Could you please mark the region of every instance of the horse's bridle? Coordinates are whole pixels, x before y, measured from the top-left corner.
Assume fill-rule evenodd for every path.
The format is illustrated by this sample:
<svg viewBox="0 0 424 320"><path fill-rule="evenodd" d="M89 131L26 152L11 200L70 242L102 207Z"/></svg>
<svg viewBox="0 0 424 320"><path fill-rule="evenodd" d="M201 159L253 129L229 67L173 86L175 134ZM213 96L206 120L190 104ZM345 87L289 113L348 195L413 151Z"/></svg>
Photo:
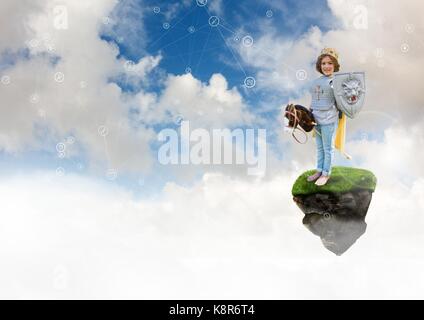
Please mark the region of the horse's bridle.
<svg viewBox="0 0 424 320"><path fill-rule="evenodd" d="M307 140L308 142L308 137L306 132L300 125L300 129L298 127L300 120L297 114L298 112L298 111L293 104L290 104L289 106L289 110L287 110L286 109L285 114L288 114L294 117L294 119L292 133L291 133L294 139L300 144L306 144ZM305 142L300 142L294 134L294 132L297 128L299 130L305 135Z"/></svg>

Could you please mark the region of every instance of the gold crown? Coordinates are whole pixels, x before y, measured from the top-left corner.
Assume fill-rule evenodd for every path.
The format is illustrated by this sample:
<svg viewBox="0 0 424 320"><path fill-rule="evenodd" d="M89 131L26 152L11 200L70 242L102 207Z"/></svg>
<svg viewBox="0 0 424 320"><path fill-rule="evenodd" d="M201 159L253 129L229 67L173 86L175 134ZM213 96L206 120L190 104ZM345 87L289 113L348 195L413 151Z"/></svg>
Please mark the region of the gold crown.
<svg viewBox="0 0 424 320"><path fill-rule="evenodd" d="M333 57L337 60L338 60L338 54L335 49L331 48L325 48L321 51L321 55L325 54L328 55L332 56Z"/></svg>

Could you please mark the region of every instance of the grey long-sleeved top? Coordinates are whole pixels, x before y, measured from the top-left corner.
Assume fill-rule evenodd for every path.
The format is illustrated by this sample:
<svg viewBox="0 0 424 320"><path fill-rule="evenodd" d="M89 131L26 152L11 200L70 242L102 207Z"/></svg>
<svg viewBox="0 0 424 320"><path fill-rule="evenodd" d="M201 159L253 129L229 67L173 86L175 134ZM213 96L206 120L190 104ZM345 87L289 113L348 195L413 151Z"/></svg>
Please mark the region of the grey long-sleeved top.
<svg viewBox="0 0 424 320"><path fill-rule="evenodd" d="M311 105L311 109L317 124L330 124L338 121L338 110L336 107L336 103L333 90L332 85L333 76L329 77L324 75L311 82L310 86L310 91L312 98Z"/></svg>

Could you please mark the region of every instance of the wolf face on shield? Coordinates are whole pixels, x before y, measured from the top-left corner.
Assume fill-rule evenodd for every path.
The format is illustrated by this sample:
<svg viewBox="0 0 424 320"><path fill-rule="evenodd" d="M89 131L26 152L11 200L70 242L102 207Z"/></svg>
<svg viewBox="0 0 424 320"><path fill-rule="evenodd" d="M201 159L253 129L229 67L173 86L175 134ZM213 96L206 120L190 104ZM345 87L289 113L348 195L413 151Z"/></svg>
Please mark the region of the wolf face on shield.
<svg viewBox="0 0 424 320"><path fill-rule="evenodd" d="M363 92L360 81L356 79L352 79L342 83L343 92L346 99L349 104L353 104L357 102L359 97Z"/></svg>

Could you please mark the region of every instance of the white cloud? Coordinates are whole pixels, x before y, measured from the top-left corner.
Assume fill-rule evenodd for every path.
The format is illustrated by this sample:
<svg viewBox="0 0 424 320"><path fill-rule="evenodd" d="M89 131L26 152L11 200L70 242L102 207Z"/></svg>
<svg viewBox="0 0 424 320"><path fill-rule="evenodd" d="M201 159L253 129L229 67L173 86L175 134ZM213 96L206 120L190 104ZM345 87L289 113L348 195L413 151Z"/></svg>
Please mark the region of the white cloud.
<svg viewBox="0 0 424 320"><path fill-rule="evenodd" d="M0 296L4 298L154 298L160 299L237 298L241 299L324 298L422 298L424 257L421 250L424 203L420 200L424 195L424 179L415 179L410 188L391 183L380 171L378 184L367 216L368 230L343 256L337 257L323 247L319 239L302 226L302 214L291 199L290 190L298 172L284 169L270 181L247 182L220 174L205 174L202 180L191 187L182 187L170 182L158 198L147 200L136 200L126 191L112 185L105 185L80 176L68 175L61 177L45 172L1 178L0 191L5 196L1 204L0 252L4 262L0 267Z"/></svg>
<svg viewBox="0 0 424 320"><path fill-rule="evenodd" d="M166 87L161 97L160 102L161 108L166 109L172 112L174 117L180 115L185 119L190 120L194 126L199 127L212 128L210 127L219 128L235 125L248 124L252 122L253 116L249 113L241 95L235 87L230 89L224 76L220 74L215 74L210 77L209 84L205 84L201 82L188 73L188 74L177 76L170 75L166 83Z"/></svg>
<svg viewBox="0 0 424 320"><path fill-rule="evenodd" d="M188 121L190 134L198 128L208 131L212 147L213 130L230 130L253 126L252 124L257 120L248 110L243 98L236 87L230 88L224 76L220 74L213 74L208 83L203 83L188 73L183 75L169 75L164 84L164 89L160 95L143 92L138 93L133 99L129 97L131 105L137 108L138 112L137 120L150 125L158 125L169 124L169 129L180 130L177 126L178 121ZM190 181L204 171L224 172L232 176L242 176L248 178L245 171L254 166L261 166L262 162L254 165L246 160L245 156L254 146L247 143L246 133L244 133L243 149L240 144L233 148L232 164L211 164L195 165L191 164L162 166L162 170L170 170L177 181L182 182ZM244 164L235 164L235 158L237 152L245 159ZM268 148L268 155L267 164L273 161L274 157ZM258 128L254 128L254 140L258 142ZM207 152L212 156L213 152L208 148ZM263 148L258 153L267 148L263 142ZM259 127L263 129L267 127Z"/></svg>
<svg viewBox="0 0 424 320"><path fill-rule="evenodd" d="M193 1L189 0L184 0L182 1L173 3L169 3L159 9L162 11L165 17L166 21L170 22L174 19L180 14L182 10L186 9L192 5L193 5Z"/></svg>
<svg viewBox="0 0 424 320"><path fill-rule="evenodd" d="M148 76L159 64L163 57L159 54L158 56L146 56L140 59L137 63L133 61L129 60L122 60L123 68L125 74L121 76L126 78L122 79L125 85L130 85L134 86L134 90L140 90L144 86L148 86L152 82Z"/></svg>
<svg viewBox="0 0 424 320"><path fill-rule="evenodd" d="M146 45L149 41L149 36L144 21L146 15L153 14L153 8L150 8L150 12L147 12L144 1L132 0L126 0L124 1L115 1L113 11L110 12L102 18L102 24L101 28L102 34L107 35L119 42L125 49L126 54L129 56L139 56L146 55ZM96 3L92 3L92 5L97 5Z"/></svg>
<svg viewBox="0 0 424 320"><path fill-rule="evenodd" d="M314 27L293 46L279 38L265 35L255 40L253 51L241 51L243 59L260 70L258 85L276 70L279 76L284 76L284 62L295 68L309 66L322 45L336 43L345 69L365 67L368 78L368 109L356 120L347 124L370 131L384 119L386 128L381 142L348 141L347 150L361 166L374 172L379 180L367 217L368 230L347 253L338 258L322 247L320 240L301 225L301 213L292 200L290 194L292 184L299 173L314 165L313 148L306 145L291 145L291 156L280 161L270 156L272 176L262 180L233 179L229 174L203 172L203 179L188 188L169 182L159 197L146 200L134 200L128 191L78 176L68 175L61 177L45 172L1 178L0 231L0 296L6 298L235 298L239 299L312 298L422 298L424 284L422 242L424 182L422 168L423 131L420 123L413 123L405 129L410 120L420 121L419 107L422 102L418 76L414 73L423 63L416 37L421 24L418 10L398 11L396 2L375 1L369 4L370 27L365 33L347 29L324 33ZM148 143L157 138L151 130L141 128L136 131L128 124L127 113L130 106L138 105L142 122L155 124L167 119L167 111L174 115L181 114L196 126L228 126L251 123L252 119L237 88L230 88L222 75L214 74L207 85L189 75L169 75L162 94L140 91L134 98L122 95L118 86L107 82L108 77L123 73L123 61L117 59L117 48L99 39L98 34L102 19L113 9L113 1L68 2L70 25L67 31L51 29L49 11L54 2L32 7L33 2L17 7L13 1L2 1L1 12L22 22L19 28L13 28L13 18L1 33L2 41L15 49L32 39L38 39L38 45L31 48L33 55L45 51L51 42L62 59L53 67L44 56L35 56L4 71L11 77L11 84L0 87L4 113L0 121L0 147L10 152L54 146L72 131L79 147L85 147L92 160L93 169L103 170L104 166L122 170L137 171L150 165ZM142 78L159 63L160 57L145 57L140 62ZM33 123L44 123L52 130L41 141L34 136ZM388 36L383 32L377 14L396 17L399 22L383 24ZM342 1L334 1L329 4L336 15L346 17ZM384 48L385 68L376 66L375 48ZM411 49L407 56L398 52L400 38L407 38ZM99 134L98 129L104 123L110 131L105 140ZM64 84L53 81L55 72L64 72ZM366 63L359 62L357 43L361 43ZM415 25L415 33L403 33L406 22ZM12 14L32 17L26 24ZM286 147L289 137L283 136L280 144ZM406 107L395 117L399 103ZM272 88L282 81L264 83ZM45 119L40 119L39 110L45 110ZM85 10L90 3L97 10Z"/></svg>
<svg viewBox="0 0 424 320"><path fill-rule="evenodd" d="M42 0L24 0L19 2L6 0L0 2L0 12L3 26L0 35L0 53L7 49L14 51L21 48L23 42L29 40L30 40L31 34L28 29L27 19L33 14L40 13L45 5ZM23 22L22 17L26 18ZM17 20L21 22L17 24Z"/></svg>
<svg viewBox="0 0 424 320"><path fill-rule="evenodd" d="M210 0L209 4L208 2L208 7L212 13L219 15L222 15L223 13L223 4L222 0Z"/></svg>
<svg viewBox="0 0 424 320"><path fill-rule="evenodd" d="M20 60L2 72L10 78L11 83L0 87L5 104L13 106L1 120L0 147L11 154L33 150L42 150L54 152L54 146L71 134L76 138L76 143L66 149L66 156L82 156L82 150L89 156L89 168L103 174L108 168L121 172L147 172L151 167L154 157L148 144L156 141L156 136L150 126L169 121L180 115L191 121L191 125L208 128L232 126L252 123L253 118L236 88L229 88L225 77L220 74L213 75L207 85L189 75L161 77L165 80L163 92L157 94L143 89L151 84L150 73L157 68L163 56L144 56L133 64L117 57L119 53L118 47L99 38L100 30L115 24L114 1L103 2L77 3L70 1L61 3L68 19L66 29L55 29L55 1L47 1L38 12L28 10L26 19L14 23L27 25L28 32L19 39L21 46L29 46L30 60ZM122 95L121 89L109 79L117 79L126 85L132 85L139 93ZM42 126L47 130L42 137L36 134L35 126ZM128 119L129 108L138 109L139 114ZM49 59L48 51L60 59L53 65ZM126 12L133 6L131 1L128 6L120 6L118 12ZM107 136L103 137L98 133L102 125L107 128ZM55 75L63 75L64 80L60 82L55 81ZM3 36L13 32L13 28L2 31ZM86 10L89 5L95 6L96 10ZM137 130L132 126L139 120Z"/></svg>
<svg viewBox="0 0 424 320"><path fill-rule="evenodd" d="M27 12L27 16L16 20L8 29L2 30L2 35L8 35L16 24L27 24L30 31L19 39L21 46L28 44L31 54L30 59L20 61L2 72L11 78L9 85L2 85L0 89L4 105L10 107L2 110L4 114L1 118L0 147L7 152L16 153L31 150L43 150L55 152L55 145L71 134L76 138L76 143L66 151L67 155L83 156L80 151L84 149L90 160L90 168L103 174L108 167L118 171L146 171L151 164L152 160L149 149L149 141L154 137L153 132L142 127L136 130L130 127L127 112L128 108L122 101L120 87L108 82L109 77L126 72L122 62L116 58L118 51L117 47L101 40L98 33L104 19L114 6L116 1L61 2L67 12L68 22L68 29L56 29L54 23L56 1L47 1L39 12L31 11ZM140 60L138 65L143 72L138 77L145 76L158 62L158 57L147 57ZM34 128L37 124L49 129L45 137L34 136ZM48 57L40 54L49 52L49 48L53 48L53 53L60 58L55 65L49 62ZM99 134L99 126L106 126L108 131L106 138ZM95 6L96 10L87 10L90 5ZM65 78L56 81L58 75Z"/></svg>

